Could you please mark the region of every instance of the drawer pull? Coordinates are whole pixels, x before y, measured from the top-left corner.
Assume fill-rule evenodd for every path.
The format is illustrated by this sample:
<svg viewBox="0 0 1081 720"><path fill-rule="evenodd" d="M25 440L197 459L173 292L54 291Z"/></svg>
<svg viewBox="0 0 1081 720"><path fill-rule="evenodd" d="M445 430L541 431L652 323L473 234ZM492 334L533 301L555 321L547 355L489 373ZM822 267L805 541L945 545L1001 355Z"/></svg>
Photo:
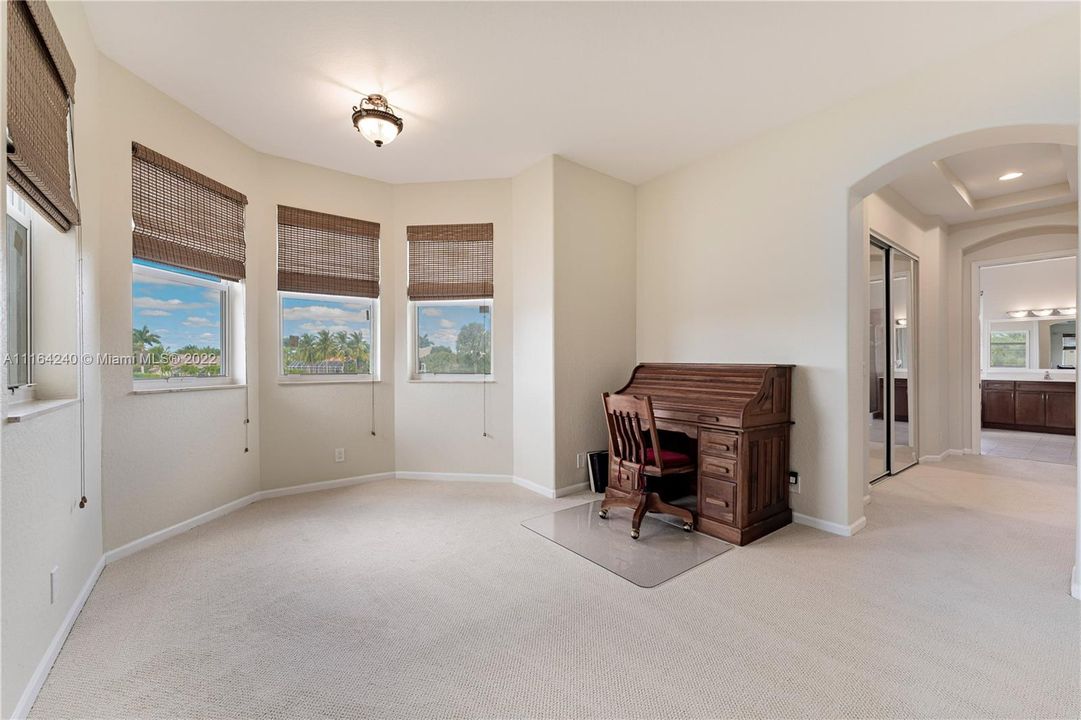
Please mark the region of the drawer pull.
<svg viewBox="0 0 1081 720"><path fill-rule="evenodd" d="M698 415L698 422L716 423L720 422L719 421L719 416Z"/></svg>
<svg viewBox="0 0 1081 720"><path fill-rule="evenodd" d="M720 505L721 507L728 508L730 504L726 501L707 497L706 502L711 504Z"/></svg>

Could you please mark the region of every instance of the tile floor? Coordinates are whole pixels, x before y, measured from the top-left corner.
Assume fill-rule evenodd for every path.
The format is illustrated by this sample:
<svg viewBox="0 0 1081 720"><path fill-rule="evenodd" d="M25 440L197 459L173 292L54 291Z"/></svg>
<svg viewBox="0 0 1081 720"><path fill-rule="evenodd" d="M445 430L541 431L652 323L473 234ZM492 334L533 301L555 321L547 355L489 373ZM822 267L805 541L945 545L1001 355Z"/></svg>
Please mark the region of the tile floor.
<svg viewBox="0 0 1081 720"><path fill-rule="evenodd" d="M982 451L984 455L1022 459L1063 464L1077 465L1076 440L1074 436L1004 430L984 429L982 433Z"/></svg>

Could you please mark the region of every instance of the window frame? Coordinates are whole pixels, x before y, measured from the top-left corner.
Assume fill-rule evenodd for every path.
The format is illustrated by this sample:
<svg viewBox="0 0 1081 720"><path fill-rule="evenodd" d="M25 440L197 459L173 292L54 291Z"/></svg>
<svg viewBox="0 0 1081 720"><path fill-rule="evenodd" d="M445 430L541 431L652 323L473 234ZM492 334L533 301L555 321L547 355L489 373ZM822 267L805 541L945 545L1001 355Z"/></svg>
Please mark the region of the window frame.
<svg viewBox="0 0 1081 720"><path fill-rule="evenodd" d="M988 369L995 371L1011 371L1032 369L1030 356L1032 340L1032 331L1030 327L1016 330L993 329L989 330L988 337ZM996 334L1017 334L1019 333L1024 335L1024 364L1020 366L1012 366L994 365L993 356L993 351L996 344L994 340ZM1009 342L1011 343L999 343L999 345L1017 346L1021 343Z"/></svg>
<svg viewBox="0 0 1081 720"><path fill-rule="evenodd" d="M5 370L4 385L8 392L8 397L14 402L34 400L34 364L31 360L34 345L33 312L33 258L34 228L33 215L28 204L10 185L6 185L6 205L4 257L5 274L11 260L7 255L6 221L13 220L25 228L27 232L26 271L26 290L24 300L24 309L27 332L27 346L26 350L27 382L19 385L10 385L8 376ZM6 348L6 352L10 355L14 352L11 348Z"/></svg>
<svg viewBox="0 0 1081 720"><path fill-rule="evenodd" d="M380 326L379 319L380 315L379 298L277 290L278 322L277 362L279 384L340 384L380 382ZM338 302L369 302L371 317L370 322L371 340L369 354L369 373L343 374L285 374L283 345L284 337L284 317L283 298L291 298L324 300Z"/></svg>
<svg viewBox="0 0 1081 720"><path fill-rule="evenodd" d="M408 375L410 382L427 383L495 383L495 317L494 298L476 298L474 299L428 300L409 300L408 305L408 360ZM489 308L490 356L490 373L456 374L442 374L422 373L418 372L418 326L417 315L420 306L430 305L484 305Z"/></svg>
<svg viewBox="0 0 1081 720"><path fill-rule="evenodd" d="M230 320L231 311L235 298L235 289L239 283L223 279L214 281L185 274L181 271L171 271L138 263L134 257L131 264L132 274L132 287L136 279L136 272L150 274L197 287L221 290L220 322L221 346L221 375L205 377L193 376L180 376L165 378L135 378L133 374L136 363L133 357L131 378L134 392L151 390L174 389L189 387L207 387L237 384L232 363L232 324ZM134 330L135 309L134 304L134 291L131 295L132 326Z"/></svg>

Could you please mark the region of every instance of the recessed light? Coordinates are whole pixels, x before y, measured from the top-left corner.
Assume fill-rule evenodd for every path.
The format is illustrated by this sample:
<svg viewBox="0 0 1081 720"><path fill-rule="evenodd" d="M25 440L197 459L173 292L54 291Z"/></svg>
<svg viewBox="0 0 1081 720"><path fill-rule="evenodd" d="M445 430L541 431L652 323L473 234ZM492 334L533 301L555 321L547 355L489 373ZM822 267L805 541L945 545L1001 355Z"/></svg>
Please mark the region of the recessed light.
<svg viewBox="0 0 1081 720"><path fill-rule="evenodd" d="M1008 181L1016 179L1022 177L1024 173L1017 171L1011 171L997 178L1001 181Z"/></svg>

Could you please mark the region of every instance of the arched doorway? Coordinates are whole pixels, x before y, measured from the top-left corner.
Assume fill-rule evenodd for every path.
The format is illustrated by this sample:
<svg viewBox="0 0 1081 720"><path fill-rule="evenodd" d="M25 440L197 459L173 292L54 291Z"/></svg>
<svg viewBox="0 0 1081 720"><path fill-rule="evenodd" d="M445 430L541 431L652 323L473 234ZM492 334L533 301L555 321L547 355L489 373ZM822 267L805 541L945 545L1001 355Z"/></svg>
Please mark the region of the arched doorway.
<svg viewBox="0 0 1081 720"><path fill-rule="evenodd" d="M849 351L847 397L849 443L848 448L849 498L870 499L867 456L870 441L867 423L868 353L870 342L867 320L870 310L868 243L870 233L865 214L865 199L910 172L945 158L988 147L1030 143L1051 143L1077 148L1077 127L1068 125L1025 125L983 129L950 137L918 148L876 169L851 186L848 201L848 325ZM951 356L944 366L947 382L965 390L963 403L958 396L957 407L946 411L968 416L968 425L957 433L972 435L972 365ZM1075 533L1075 562L1070 593L1081 600L1081 530ZM947 336L953 329L951 345L971 337L969 316L959 314L947 329ZM946 289L959 295L962 291L959 268ZM921 420L933 413L943 412L941 407L917 407ZM984 238L985 243L1006 242L1012 238L1006 234ZM1077 233L1076 221L1058 224L1057 228ZM1077 518L1081 518L1081 492L1078 496ZM960 450L947 446L943 456ZM941 402L947 402L950 395L943 393Z"/></svg>

